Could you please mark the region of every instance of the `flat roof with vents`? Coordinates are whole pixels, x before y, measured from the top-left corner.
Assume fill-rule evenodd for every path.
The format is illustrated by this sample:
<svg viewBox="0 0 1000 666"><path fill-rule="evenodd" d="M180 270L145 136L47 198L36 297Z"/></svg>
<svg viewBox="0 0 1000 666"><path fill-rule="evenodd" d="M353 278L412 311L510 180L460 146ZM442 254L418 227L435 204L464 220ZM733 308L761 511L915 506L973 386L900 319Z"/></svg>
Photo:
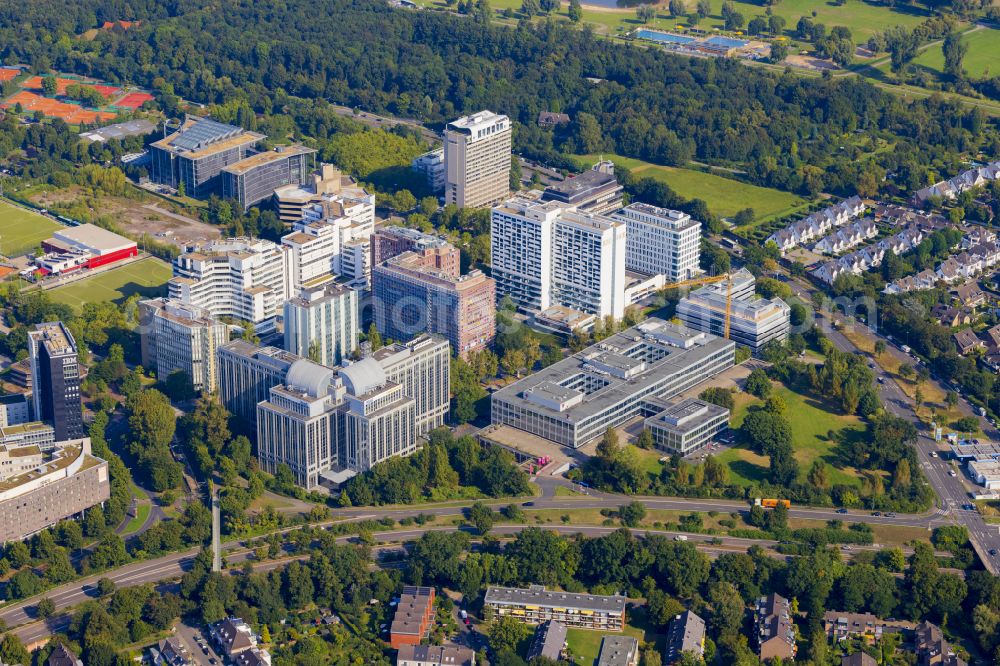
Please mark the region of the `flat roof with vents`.
<svg viewBox="0 0 1000 666"><path fill-rule="evenodd" d="M530 605L551 608L587 610L614 613L624 613L627 598L619 595L607 596L556 591L547 591L543 586L532 586L526 589L490 586L486 592L485 601L487 605L492 604L522 606Z"/></svg>
<svg viewBox="0 0 1000 666"><path fill-rule="evenodd" d="M155 147L190 158L196 158L249 143L256 143L265 138L262 134L245 130L241 127L225 124L206 118L189 117L176 132L152 144Z"/></svg>

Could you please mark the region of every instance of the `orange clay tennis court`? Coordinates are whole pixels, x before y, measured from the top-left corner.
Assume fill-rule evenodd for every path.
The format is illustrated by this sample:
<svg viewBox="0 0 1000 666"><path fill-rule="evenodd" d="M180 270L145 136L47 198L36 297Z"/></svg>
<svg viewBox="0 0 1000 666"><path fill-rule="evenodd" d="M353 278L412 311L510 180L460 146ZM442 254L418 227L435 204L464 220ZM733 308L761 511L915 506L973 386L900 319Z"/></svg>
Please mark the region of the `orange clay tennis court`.
<svg viewBox="0 0 1000 666"><path fill-rule="evenodd" d="M19 104L25 111L40 112L45 116L60 118L71 124L89 124L101 121L114 119L116 114L108 112L92 111L75 104L66 103L56 100L40 96L26 90L22 90L12 96L1 106L5 108L11 108Z"/></svg>
<svg viewBox="0 0 1000 666"><path fill-rule="evenodd" d="M10 81L17 77L21 73L19 69L13 68L0 68L0 82L5 82Z"/></svg>

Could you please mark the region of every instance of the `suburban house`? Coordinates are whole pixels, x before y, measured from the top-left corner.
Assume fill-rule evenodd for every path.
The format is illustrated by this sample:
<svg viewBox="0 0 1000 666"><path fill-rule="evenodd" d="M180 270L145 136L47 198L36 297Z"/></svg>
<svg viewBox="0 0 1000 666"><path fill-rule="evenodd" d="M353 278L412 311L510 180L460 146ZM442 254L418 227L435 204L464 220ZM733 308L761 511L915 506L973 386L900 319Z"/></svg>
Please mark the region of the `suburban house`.
<svg viewBox="0 0 1000 666"><path fill-rule="evenodd" d="M956 655L950 645L944 638L941 629L936 625L925 621L917 625L914 634L914 644L919 666L967 666L967 662Z"/></svg>
<svg viewBox="0 0 1000 666"><path fill-rule="evenodd" d="M839 203L817 212L795 222L771 235L766 242L774 242L782 253L808 242L821 237L832 229L846 224L851 220L863 214L865 210L865 206L860 197L854 196Z"/></svg>
<svg viewBox="0 0 1000 666"><path fill-rule="evenodd" d="M969 308L976 308L986 304L986 293L975 280L970 282L950 289L955 296L956 300L962 305Z"/></svg>
<svg viewBox="0 0 1000 666"><path fill-rule="evenodd" d="M953 339L959 353L965 355L970 353L978 349L985 349L986 345L969 329L964 329L953 334Z"/></svg>
<svg viewBox="0 0 1000 666"><path fill-rule="evenodd" d="M538 126L543 128L550 129L562 125L570 124L571 118L566 114L553 112L543 111L538 114L537 122Z"/></svg>
<svg viewBox="0 0 1000 666"><path fill-rule="evenodd" d="M828 254L840 254L877 236L878 229L873 219L867 218L842 228L824 237L813 246L813 252Z"/></svg>
<svg viewBox="0 0 1000 666"><path fill-rule="evenodd" d="M765 661L779 657L783 660L793 661L797 650L795 639L795 630L791 615L790 603L787 599L773 593L758 599L755 605L755 625L758 654L761 661Z"/></svg>
<svg viewBox="0 0 1000 666"><path fill-rule="evenodd" d="M989 181L1000 178L1000 161L968 170L951 179L939 182L917 191L914 195L913 199L915 203L922 203L933 197L938 197L944 199L950 199L965 191L985 184Z"/></svg>
<svg viewBox="0 0 1000 666"><path fill-rule="evenodd" d="M931 316L941 325L950 328L971 324L972 316L969 310L963 308L959 308L942 304L938 304L931 310Z"/></svg>

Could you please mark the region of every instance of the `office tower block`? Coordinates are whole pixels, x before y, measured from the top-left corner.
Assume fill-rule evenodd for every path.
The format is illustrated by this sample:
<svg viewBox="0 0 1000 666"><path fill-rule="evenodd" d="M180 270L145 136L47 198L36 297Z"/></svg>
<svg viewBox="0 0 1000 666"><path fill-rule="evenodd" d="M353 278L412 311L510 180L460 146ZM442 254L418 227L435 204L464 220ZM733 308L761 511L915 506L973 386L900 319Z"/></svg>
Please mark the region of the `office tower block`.
<svg viewBox="0 0 1000 666"><path fill-rule="evenodd" d="M375 324L382 335L395 340L407 340L422 332L441 334L448 339L457 354L465 358L470 352L487 347L495 337L495 282L477 269L463 276L458 273L459 251L447 243L399 254L373 267L372 288Z"/></svg>
<svg viewBox="0 0 1000 666"><path fill-rule="evenodd" d="M624 222L626 226L626 269L651 275L663 274L668 283L691 279L701 272L699 267L701 224L683 212L661 208L642 203L634 203L610 215L615 219Z"/></svg>
<svg viewBox="0 0 1000 666"><path fill-rule="evenodd" d="M511 161L511 123L507 116L496 114L490 111L483 111L476 114L461 118L448 124L445 129L444 152L445 174L445 203L470 208L496 205L508 195Z"/></svg>
<svg viewBox="0 0 1000 666"><path fill-rule="evenodd" d="M207 309L163 298L139 301L140 341L143 367L155 370L160 381L164 381L173 372L182 371L187 374L195 390L213 393L217 390L217 349L228 341L228 327L211 316Z"/></svg>
<svg viewBox="0 0 1000 666"><path fill-rule="evenodd" d="M444 423L450 407L450 347L447 340L439 336L422 335L406 343L397 343L375 351L372 357L383 369L388 380L401 385L403 394L415 400L416 435L424 435Z"/></svg>
<svg viewBox="0 0 1000 666"><path fill-rule="evenodd" d="M284 305L284 347L288 351L327 366L338 365L358 347L360 323L358 291L339 284L327 284L322 286L302 290L298 296L287 301Z"/></svg>
<svg viewBox="0 0 1000 666"><path fill-rule="evenodd" d="M301 186L307 182L312 166L316 150L299 145L277 147L273 150L253 154L235 163L223 167L221 174L222 198L235 200L240 208L245 212L252 206L271 199L277 189L288 185Z"/></svg>
<svg viewBox="0 0 1000 666"><path fill-rule="evenodd" d="M251 423L255 423L257 403L267 400L271 388L284 383L288 370L293 363L301 359L298 355L273 347L259 347L241 339L224 344L217 352L220 400L227 410Z"/></svg>
<svg viewBox="0 0 1000 666"><path fill-rule="evenodd" d="M63 323L58 321L39 324L28 335L33 386L34 418L50 423L54 428L57 441L77 439L84 437L80 388L80 374L77 346L71 333Z"/></svg>

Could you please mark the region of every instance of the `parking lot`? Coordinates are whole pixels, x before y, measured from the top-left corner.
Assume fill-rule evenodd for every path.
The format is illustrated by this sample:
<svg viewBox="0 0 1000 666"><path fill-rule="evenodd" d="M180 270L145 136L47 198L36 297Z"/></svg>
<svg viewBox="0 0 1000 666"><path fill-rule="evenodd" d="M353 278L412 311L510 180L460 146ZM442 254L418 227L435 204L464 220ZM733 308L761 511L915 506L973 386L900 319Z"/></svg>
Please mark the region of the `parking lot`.
<svg viewBox="0 0 1000 666"><path fill-rule="evenodd" d="M186 624L182 622L176 626L176 635L186 646L194 663L200 666L218 666L224 663L223 659L218 655L210 644L209 639L201 629Z"/></svg>

